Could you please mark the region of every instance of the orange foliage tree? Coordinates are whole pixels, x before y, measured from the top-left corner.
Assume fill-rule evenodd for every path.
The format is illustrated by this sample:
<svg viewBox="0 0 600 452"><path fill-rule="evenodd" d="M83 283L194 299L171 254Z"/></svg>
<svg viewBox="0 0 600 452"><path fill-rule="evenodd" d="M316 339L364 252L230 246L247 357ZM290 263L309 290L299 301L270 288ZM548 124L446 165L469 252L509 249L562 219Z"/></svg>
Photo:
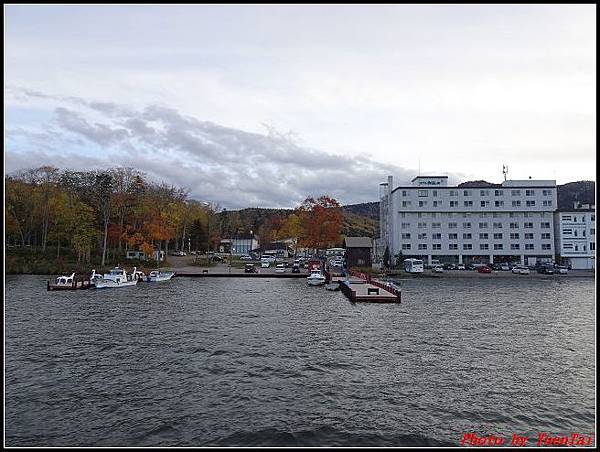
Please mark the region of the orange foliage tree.
<svg viewBox="0 0 600 452"><path fill-rule="evenodd" d="M297 214L300 220L302 226L303 234L300 240L301 245L308 248L319 249L323 249L336 245L340 240L340 233L343 221L343 217L339 202L333 198L324 195L315 200L313 197L308 197L297 210Z"/></svg>

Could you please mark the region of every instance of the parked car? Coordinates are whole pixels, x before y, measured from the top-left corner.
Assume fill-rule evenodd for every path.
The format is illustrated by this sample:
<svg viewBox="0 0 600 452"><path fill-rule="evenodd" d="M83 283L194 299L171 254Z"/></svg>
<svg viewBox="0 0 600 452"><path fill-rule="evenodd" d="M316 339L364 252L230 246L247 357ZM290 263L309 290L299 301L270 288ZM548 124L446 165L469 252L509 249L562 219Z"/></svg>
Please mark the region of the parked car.
<svg viewBox="0 0 600 452"><path fill-rule="evenodd" d="M261 262L262 260L266 260L270 263L275 263L277 259L276 260L276 256L272 255L262 255L261 258Z"/></svg>
<svg viewBox="0 0 600 452"><path fill-rule="evenodd" d="M280 273L284 273L286 270L285 264L284 263L280 263L276 265L275 272Z"/></svg>
<svg viewBox="0 0 600 452"><path fill-rule="evenodd" d="M466 269L465 265L461 264L458 264L456 268L458 270L464 270Z"/></svg>
<svg viewBox="0 0 600 452"><path fill-rule="evenodd" d="M241 257L240 255L240 260L253 260L251 256L249 255L242 255Z"/></svg>
<svg viewBox="0 0 600 452"><path fill-rule="evenodd" d="M556 266L556 273L561 274L568 274L568 267L558 265L560 266Z"/></svg>
<svg viewBox="0 0 600 452"><path fill-rule="evenodd" d="M492 271L493 270L489 267L484 265L477 267L477 271L480 273L491 273Z"/></svg>
<svg viewBox="0 0 600 452"><path fill-rule="evenodd" d="M502 271L510 271L511 269L511 267L507 264L501 264L500 269Z"/></svg>
<svg viewBox="0 0 600 452"><path fill-rule="evenodd" d="M171 256L186 256L186 253L183 251L175 251L171 253Z"/></svg>
<svg viewBox="0 0 600 452"><path fill-rule="evenodd" d="M435 265L437 266L432 267L432 272L437 273L442 273L444 272L444 268L440 265Z"/></svg>
<svg viewBox="0 0 600 452"><path fill-rule="evenodd" d="M499 271L501 270L501 266L502 265L494 263L496 264L491 264L490 268L495 271Z"/></svg>
<svg viewBox="0 0 600 452"><path fill-rule="evenodd" d="M269 268L270 266L270 262L267 260L261 260L261 268Z"/></svg>
<svg viewBox="0 0 600 452"><path fill-rule="evenodd" d="M457 266L456 265L451 263L446 263L448 264L444 264L443 267L444 270L456 270L457 268Z"/></svg>
<svg viewBox="0 0 600 452"><path fill-rule="evenodd" d="M245 273L255 273L256 271L254 264L249 263L245 265L245 270L244 268Z"/></svg>
<svg viewBox="0 0 600 452"><path fill-rule="evenodd" d="M527 266L519 265L518 266L514 266L512 269L512 273L517 274L522 274L526 275L530 274L530 271L528 267Z"/></svg>
<svg viewBox="0 0 600 452"><path fill-rule="evenodd" d="M536 268L536 269L538 273L545 274L554 274L554 270L552 266L550 265L541 265Z"/></svg>
<svg viewBox="0 0 600 452"><path fill-rule="evenodd" d="M292 266L292 273L300 273L300 265L298 263L294 263Z"/></svg>

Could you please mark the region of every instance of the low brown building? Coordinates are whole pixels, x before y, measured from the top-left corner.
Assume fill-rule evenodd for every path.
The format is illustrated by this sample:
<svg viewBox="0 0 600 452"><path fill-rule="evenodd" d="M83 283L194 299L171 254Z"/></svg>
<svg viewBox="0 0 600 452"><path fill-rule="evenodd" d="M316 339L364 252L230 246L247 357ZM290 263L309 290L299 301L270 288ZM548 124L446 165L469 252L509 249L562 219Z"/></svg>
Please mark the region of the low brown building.
<svg viewBox="0 0 600 452"><path fill-rule="evenodd" d="M371 267L372 263L371 257L372 249L372 239L369 237L346 237L345 240L346 256L347 268L358 267Z"/></svg>

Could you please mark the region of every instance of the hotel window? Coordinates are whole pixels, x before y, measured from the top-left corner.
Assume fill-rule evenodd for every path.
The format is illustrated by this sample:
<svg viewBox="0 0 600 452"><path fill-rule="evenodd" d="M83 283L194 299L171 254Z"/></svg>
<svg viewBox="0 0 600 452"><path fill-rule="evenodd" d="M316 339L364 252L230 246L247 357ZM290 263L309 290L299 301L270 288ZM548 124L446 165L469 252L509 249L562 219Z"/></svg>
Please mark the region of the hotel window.
<svg viewBox="0 0 600 452"><path fill-rule="evenodd" d="M595 215L591 215L591 221L595 221Z"/></svg>
<svg viewBox="0 0 600 452"><path fill-rule="evenodd" d="M473 201L464 201L464 206L467 207L472 207L473 205Z"/></svg>
<svg viewBox="0 0 600 452"><path fill-rule="evenodd" d="M467 212L463 212L462 215L463 218L467 218L471 216L471 213Z"/></svg>
<svg viewBox="0 0 600 452"><path fill-rule="evenodd" d="M542 195L545 196L550 196L552 193L552 191L550 190L542 190Z"/></svg>
<svg viewBox="0 0 600 452"><path fill-rule="evenodd" d="M590 235L595 235L595 228L591 228L590 231Z"/></svg>
<svg viewBox="0 0 600 452"><path fill-rule="evenodd" d="M458 191L456 190L450 190L450 197L454 197L458 196Z"/></svg>
<svg viewBox="0 0 600 452"><path fill-rule="evenodd" d="M550 223L548 222L542 222L540 226L541 226L542 229L549 229L550 227Z"/></svg>
<svg viewBox="0 0 600 452"><path fill-rule="evenodd" d="M519 190L511 190L511 195L514 196L519 196L521 195L521 191Z"/></svg>
<svg viewBox="0 0 600 452"><path fill-rule="evenodd" d="M471 223L469 222L465 222L467 223L463 223L463 227L464 229L468 229L471 228Z"/></svg>
<svg viewBox="0 0 600 452"><path fill-rule="evenodd" d="M433 250L441 250L441 244L433 244L432 247Z"/></svg>
<svg viewBox="0 0 600 452"><path fill-rule="evenodd" d="M541 247L542 250L549 250L551 249L551 245L549 244L542 244Z"/></svg>
<svg viewBox="0 0 600 452"><path fill-rule="evenodd" d="M489 196L489 190L480 190L480 196Z"/></svg>
<svg viewBox="0 0 600 452"><path fill-rule="evenodd" d="M525 244L525 250L532 250L534 249L534 245L532 244Z"/></svg>
<svg viewBox="0 0 600 452"><path fill-rule="evenodd" d="M532 229L533 227L533 223L531 222L525 222L524 224L524 228L528 229Z"/></svg>
<svg viewBox="0 0 600 452"><path fill-rule="evenodd" d="M535 194L535 190L526 190L526 196L534 196Z"/></svg>
<svg viewBox="0 0 600 452"><path fill-rule="evenodd" d="M494 240L501 240L503 238L503 234L501 233L494 233L493 236Z"/></svg>
<svg viewBox="0 0 600 452"><path fill-rule="evenodd" d="M402 239L406 240L410 240L411 238L411 234L409 233L402 233L401 236Z"/></svg>
<svg viewBox="0 0 600 452"><path fill-rule="evenodd" d="M406 213L402 212L400 213L401 217L402 218L406 218Z"/></svg>
<svg viewBox="0 0 600 452"><path fill-rule="evenodd" d="M487 218L489 215L489 213L485 212L484 213L480 213L479 216L481 218Z"/></svg>
<svg viewBox="0 0 600 452"><path fill-rule="evenodd" d="M530 200L526 201L526 206L529 207L533 207L535 206L535 202L534 200L528 201Z"/></svg>
<svg viewBox="0 0 600 452"><path fill-rule="evenodd" d="M442 205L442 201L433 201L433 207L440 207Z"/></svg>
<svg viewBox="0 0 600 452"><path fill-rule="evenodd" d="M466 250L472 250L472 244L463 244L463 249Z"/></svg>
<svg viewBox="0 0 600 452"><path fill-rule="evenodd" d="M438 195L437 192L437 190L433 190L432 192L432 196L435 197L439 196Z"/></svg>
<svg viewBox="0 0 600 452"><path fill-rule="evenodd" d="M501 218L503 215L500 213L495 212L492 214L493 218Z"/></svg>
<svg viewBox="0 0 600 452"><path fill-rule="evenodd" d="M487 229L488 227L488 223L484 222L485 223L479 223L479 228L482 229Z"/></svg>
<svg viewBox="0 0 600 452"><path fill-rule="evenodd" d="M402 229L405 229L410 228L410 223L402 223L401 226Z"/></svg>
<svg viewBox="0 0 600 452"><path fill-rule="evenodd" d="M440 233L433 233L432 236L432 240L441 240L442 238L442 234Z"/></svg>
<svg viewBox="0 0 600 452"><path fill-rule="evenodd" d="M471 190L465 190L464 189L463 194L465 197L471 196L472 193Z"/></svg>
<svg viewBox="0 0 600 452"><path fill-rule="evenodd" d="M503 207L504 205L504 201L500 200L496 200L495 203L495 207Z"/></svg>
<svg viewBox="0 0 600 452"><path fill-rule="evenodd" d="M520 249L520 245L518 244L511 244L510 246L511 250L518 250Z"/></svg>
<svg viewBox="0 0 600 452"><path fill-rule="evenodd" d="M458 234L456 233L449 233L448 236L449 240L457 240L458 238Z"/></svg>
<svg viewBox="0 0 600 452"><path fill-rule="evenodd" d="M513 218L518 216L516 213L512 212L510 212L509 215L510 218Z"/></svg>
<svg viewBox="0 0 600 452"><path fill-rule="evenodd" d="M427 244L418 244L418 249L421 250L426 250L427 248Z"/></svg>
<svg viewBox="0 0 600 452"><path fill-rule="evenodd" d="M595 251L595 242L590 242L589 245L590 251Z"/></svg>
<svg viewBox="0 0 600 452"><path fill-rule="evenodd" d="M512 207L520 207L521 205L521 201L519 200L515 200L517 201L512 201Z"/></svg>
<svg viewBox="0 0 600 452"><path fill-rule="evenodd" d="M418 190L418 197L428 197L428 190Z"/></svg>
<svg viewBox="0 0 600 452"><path fill-rule="evenodd" d="M489 244L480 244L480 250L489 250Z"/></svg>
<svg viewBox="0 0 600 452"><path fill-rule="evenodd" d="M427 206L427 201L419 201L419 207L422 207Z"/></svg>
<svg viewBox="0 0 600 452"><path fill-rule="evenodd" d="M553 205L552 200L543 200L543 206L548 207L552 206Z"/></svg>
<svg viewBox="0 0 600 452"><path fill-rule="evenodd" d="M494 196L503 196L503 190L495 190L494 194L496 195Z"/></svg>
<svg viewBox="0 0 600 452"><path fill-rule="evenodd" d="M549 240L551 237L550 233L542 233L541 235L541 239L545 240Z"/></svg>
<svg viewBox="0 0 600 452"><path fill-rule="evenodd" d="M405 190L402 191L402 196L405 197L407 196L407 191Z"/></svg>
<svg viewBox="0 0 600 452"><path fill-rule="evenodd" d="M458 250L458 244L449 244L448 247L449 245L449 250Z"/></svg>
<svg viewBox="0 0 600 452"><path fill-rule="evenodd" d="M426 240L427 238L427 233L419 233L418 235L418 239L421 240Z"/></svg>
<svg viewBox="0 0 600 452"><path fill-rule="evenodd" d="M411 248L411 244L402 244L402 249L405 250L410 250Z"/></svg>
<svg viewBox="0 0 600 452"><path fill-rule="evenodd" d="M437 229L441 228L441 223L432 223L432 228Z"/></svg>
<svg viewBox="0 0 600 452"><path fill-rule="evenodd" d="M534 234L532 233L525 233L524 235L524 239L532 239L534 238Z"/></svg>
<svg viewBox="0 0 600 452"><path fill-rule="evenodd" d="M481 201L480 204L481 207L489 207L490 205L490 201Z"/></svg>
<svg viewBox="0 0 600 452"><path fill-rule="evenodd" d="M487 233L480 233L479 236L480 239L485 240L489 239L489 234Z"/></svg>
<svg viewBox="0 0 600 452"><path fill-rule="evenodd" d="M524 212L523 215L524 217L528 218L533 216L533 214L529 212Z"/></svg>
<svg viewBox="0 0 600 452"><path fill-rule="evenodd" d="M563 215L562 218L563 221L572 221L572 217L570 216Z"/></svg>
<svg viewBox="0 0 600 452"><path fill-rule="evenodd" d="M517 239L518 241L519 237L519 233L510 233L510 239L516 240L514 239Z"/></svg>
<svg viewBox="0 0 600 452"><path fill-rule="evenodd" d="M448 228L451 229L457 228L457 223L453 222L449 223L448 224Z"/></svg>
<svg viewBox="0 0 600 452"><path fill-rule="evenodd" d="M519 228L519 224L517 223L510 223L510 229L517 229Z"/></svg>
<svg viewBox="0 0 600 452"><path fill-rule="evenodd" d="M420 212L418 212L417 215L418 218L420 218L424 215Z"/></svg>
<svg viewBox="0 0 600 452"><path fill-rule="evenodd" d="M563 229L563 235L572 235L573 232L572 229Z"/></svg>
<svg viewBox="0 0 600 452"><path fill-rule="evenodd" d="M419 223L418 224L418 228L420 229L427 228L427 223L423 223L421 222Z"/></svg>
<svg viewBox="0 0 600 452"><path fill-rule="evenodd" d="M501 229L503 227L502 224L503 223L495 222L493 224L493 228L497 229Z"/></svg>
<svg viewBox="0 0 600 452"><path fill-rule="evenodd" d="M412 204L412 202L410 201L402 201L402 207L404 207L411 206Z"/></svg>
<svg viewBox="0 0 600 452"><path fill-rule="evenodd" d="M450 201L450 207L458 207L458 201Z"/></svg>
<svg viewBox="0 0 600 452"><path fill-rule="evenodd" d="M472 239L472 234L470 233L463 233L463 239L468 240Z"/></svg>
<svg viewBox="0 0 600 452"><path fill-rule="evenodd" d="M503 244L494 244L494 250L503 250Z"/></svg>

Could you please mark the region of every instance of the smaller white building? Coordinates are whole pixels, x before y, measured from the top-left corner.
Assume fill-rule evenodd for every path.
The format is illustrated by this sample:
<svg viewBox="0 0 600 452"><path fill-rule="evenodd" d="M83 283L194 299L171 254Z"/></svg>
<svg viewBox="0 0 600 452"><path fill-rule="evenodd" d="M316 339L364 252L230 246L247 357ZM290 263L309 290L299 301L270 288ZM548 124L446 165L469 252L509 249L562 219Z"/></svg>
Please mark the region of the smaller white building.
<svg viewBox="0 0 600 452"><path fill-rule="evenodd" d="M563 265L569 265L572 269L587 270L595 269L595 205L581 205L576 202L574 208L567 210L560 210L555 213L554 221L555 225L555 248L560 261Z"/></svg>

